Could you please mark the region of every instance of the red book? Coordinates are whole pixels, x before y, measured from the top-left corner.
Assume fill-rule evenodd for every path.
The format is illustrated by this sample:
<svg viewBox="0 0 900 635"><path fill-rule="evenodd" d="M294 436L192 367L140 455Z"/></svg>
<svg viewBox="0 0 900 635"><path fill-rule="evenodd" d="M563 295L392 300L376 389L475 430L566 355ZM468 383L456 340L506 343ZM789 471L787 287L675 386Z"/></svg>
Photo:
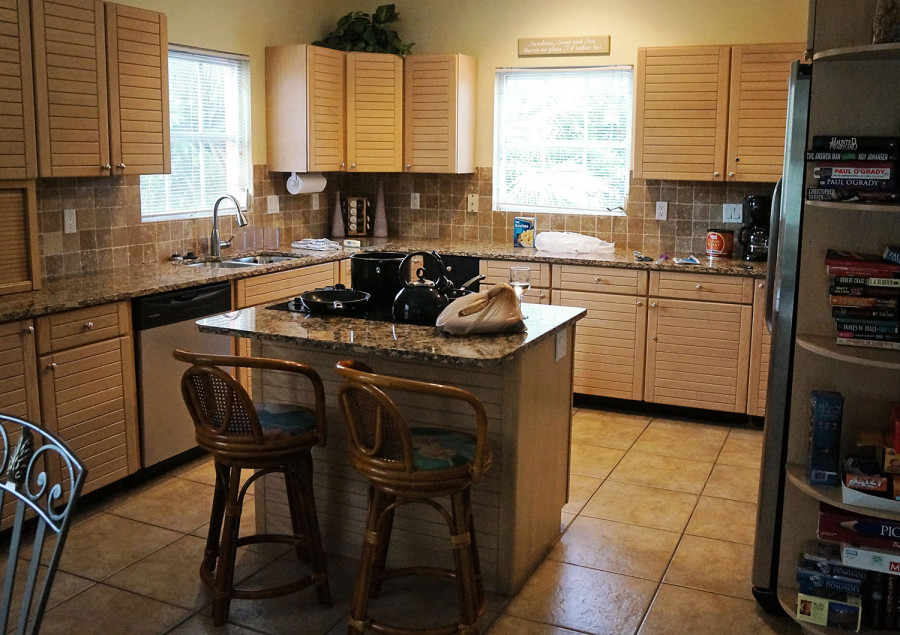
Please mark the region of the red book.
<svg viewBox="0 0 900 635"><path fill-rule="evenodd" d="M890 277L894 274L900 272L900 264L893 263L884 259L881 255L828 249L826 253L825 262L829 274L842 276L879 277Z"/></svg>
<svg viewBox="0 0 900 635"><path fill-rule="evenodd" d="M848 543L861 547L871 547L883 549L900 550L900 523L892 521L874 518L844 510L824 504L820 504L817 533L819 539Z"/></svg>

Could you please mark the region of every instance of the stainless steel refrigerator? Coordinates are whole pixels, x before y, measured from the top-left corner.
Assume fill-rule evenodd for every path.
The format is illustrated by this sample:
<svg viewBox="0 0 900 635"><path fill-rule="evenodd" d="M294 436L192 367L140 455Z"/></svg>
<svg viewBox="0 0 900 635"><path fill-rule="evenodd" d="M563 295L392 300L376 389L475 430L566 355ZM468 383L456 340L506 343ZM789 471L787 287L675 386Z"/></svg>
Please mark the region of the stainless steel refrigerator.
<svg viewBox="0 0 900 635"><path fill-rule="evenodd" d="M799 272L804 191L804 166L810 98L811 66L794 62L791 67L789 86L783 176L777 183L773 197L770 226L766 313L767 326L772 336L769 367L768 390L757 514L757 524L752 579L754 596L763 608L774 613L781 610L777 599L778 569L788 430L791 408L791 377L793 365L796 307Z"/></svg>

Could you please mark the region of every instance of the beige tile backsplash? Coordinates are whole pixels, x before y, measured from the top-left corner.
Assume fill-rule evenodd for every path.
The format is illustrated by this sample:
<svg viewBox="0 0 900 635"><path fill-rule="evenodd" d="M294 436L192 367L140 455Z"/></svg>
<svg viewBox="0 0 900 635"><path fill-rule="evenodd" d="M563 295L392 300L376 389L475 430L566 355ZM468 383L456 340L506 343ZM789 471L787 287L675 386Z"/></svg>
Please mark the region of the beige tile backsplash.
<svg viewBox="0 0 900 635"><path fill-rule="evenodd" d="M290 196L285 187L286 174L266 172L264 165L254 166L254 187L249 226L239 229L228 214L220 218L220 233L224 239L235 233L233 252L283 247L291 240L329 235L336 190L343 196L367 196L374 205L378 181L384 181L389 234L406 238L443 238L458 241L511 241L514 212L492 212L491 168L478 168L474 174L454 175L412 174L329 174L326 190L319 195L319 209L312 210L313 195ZM164 260L174 253L206 254L211 219L179 220L141 223L139 176L95 178L42 179L38 183L38 203L43 267L46 277ZM726 184L698 182L645 181L632 179L627 217L562 214L536 214L538 231L574 231L617 243L617 249L637 249L655 257L658 253L703 255L705 248L705 234L709 227L739 228L721 223L722 203L740 203L747 194L771 195L773 184ZM77 209L77 233L63 234L63 208ZM668 201L668 221L655 221L655 201ZM466 194L479 193L479 212L466 213ZM278 195L279 213L267 214L267 196ZM420 193L420 209L410 209L410 193Z"/></svg>

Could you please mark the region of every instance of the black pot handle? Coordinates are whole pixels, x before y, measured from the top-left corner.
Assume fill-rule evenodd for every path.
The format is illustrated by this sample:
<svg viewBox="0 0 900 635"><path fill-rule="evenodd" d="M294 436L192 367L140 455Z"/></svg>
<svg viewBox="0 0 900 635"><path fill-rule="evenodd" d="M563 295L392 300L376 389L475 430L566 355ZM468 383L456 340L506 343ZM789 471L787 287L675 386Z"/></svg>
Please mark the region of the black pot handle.
<svg viewBox="0 0 900 635"><path fill-rule="evenodd" d="M401 262L398 268L399 280L404 288L410 286L410 270L412 263L412 259L417 256L429 257L434 260L440 272L439 277L433 282L436 288L441 289L447 282L445 276L446 269L439 255L435 252L426 252L414 252L407 255ZM428 269L424 267L424 258L423 261L423 269Z"/></svg>

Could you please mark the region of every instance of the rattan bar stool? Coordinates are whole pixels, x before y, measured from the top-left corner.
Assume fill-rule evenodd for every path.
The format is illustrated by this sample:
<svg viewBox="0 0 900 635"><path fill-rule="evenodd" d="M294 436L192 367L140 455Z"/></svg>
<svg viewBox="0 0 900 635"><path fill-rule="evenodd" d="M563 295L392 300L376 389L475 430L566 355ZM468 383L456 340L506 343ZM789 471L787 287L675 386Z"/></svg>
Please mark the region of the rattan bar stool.
<svg viewBox="0 0 900 635"><path fill-rule="evenodd" d="M332 606L324 551L319 530L312 484L312 446L326 444L326 422L323 384L317 373L304 364L274 359L198 354L175 349L174 358L191 364L182 377L182 395L194 421L198 445L214 457L216 480L206 547L200 570L202 581L213 590L213 622L218 626L227 620L231 599L260 599L289 594L314 585L319 603L325 607ZM310 573L290 583L264 589L236 589L233 580L237 547L263 542L281 542L293 545L298 559L309 562ZM293 534L261 534L238 536L243 502L249 486L262 475L279 471L284 476ZM284 371L305 377L311 384L316 401L313 409L290 404L254 404L245 389L223 367L240 367ZM255 471L241 486L241 469Z"/></svg>
<svg viewBox="0 0 900 635"><path fill-rule="evenodd" d="M455 387L376 374L365 364L345 359L337 364L337 371L345 380L338 393L339 401L350 431L350 459L352 467L370 483L366 532L348 620L348 634L363 633L367 628L384 633L427 633L431 635L455 633L478 633L478 619L487 605L476 544L469 486L479 482L491 463L492 454L487 439L487 414L481 402L471 392ZM459 622L425 629L406 628L373 620L368 613L370 598L377 594L383 581L406 575L423 575L455 580L459 588ZM455 567L451 570L432 566L417 566L386 569L386 561L395 509L410 503L424 504L436 510L448 525ZM470 406L474 414L474 434L438 427L411 427L390 396L399 393L413 393L463 402ZM448 509L434 499L448 496L450 500Z"/></svg>

